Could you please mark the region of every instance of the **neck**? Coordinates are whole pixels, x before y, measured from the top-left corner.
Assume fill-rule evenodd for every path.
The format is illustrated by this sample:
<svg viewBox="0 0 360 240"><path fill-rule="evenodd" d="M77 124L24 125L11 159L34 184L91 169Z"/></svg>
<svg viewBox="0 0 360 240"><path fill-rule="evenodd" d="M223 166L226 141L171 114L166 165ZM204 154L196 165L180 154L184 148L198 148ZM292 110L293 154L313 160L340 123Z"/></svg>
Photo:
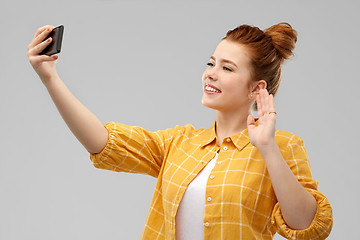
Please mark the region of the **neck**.
<svg viewBox="0 0 360 240"><path fill-rule="evenodd" d="M229 113L217 111L216 116L216 131L217 141L220 146L222 145L223 139L229 137L238 133L247 128L247 118L250 113L248 112L250 111L228 112Z"/></svg>

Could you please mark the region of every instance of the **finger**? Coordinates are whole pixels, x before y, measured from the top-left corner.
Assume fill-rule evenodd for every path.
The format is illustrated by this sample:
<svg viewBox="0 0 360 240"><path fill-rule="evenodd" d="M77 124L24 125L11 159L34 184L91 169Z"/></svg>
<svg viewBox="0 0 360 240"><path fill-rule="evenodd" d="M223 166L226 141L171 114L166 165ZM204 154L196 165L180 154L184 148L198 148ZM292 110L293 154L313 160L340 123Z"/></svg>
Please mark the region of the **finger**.
<svg viewBox="0 0 360 240"><path fill-rule="evenodd" d="M33 47L37 45L45 39L51 32L53 28L51 27L46 27L48 28L44 28L39 34L36 34L36 38L35 36L29 45L28 48L29 48Z"/></svg>
<svg viewBox="0 0 360 240"><path fill-rule="evenodd" d="M48 38L47 40L40 43L32 48L28 51L28 56L39 55L39 53L40 53L52 42L52 38Z"/></svg>
<svg viewBox="0 0 360 240"><path fill-rule="evenodd" d="M256 97L257 104L258 116L259 118L262 117L263 113L262 105L261 101L260 92L259 90L259 93Z"/></svg>
<svg viewBox="0 0 360 240"><path fill-rule="evenodd" d="M39 34L34 34L36 35L28 46L28 50L32 48L40 43L49 35L53 28L54 27L50 26L48 27L43 29Z"/></svg>
<svg viewBox="0 0 360 240"><path fill-rule="evenodd" d="M267 91L267 90L264 89L263 91L262 100L264 108L264 114L268 114L269 112L269 95Z"/></svg>
<svg viewBox="0 0 360 240"><path fill-rule="evenodd" d="M250 114L249 116L248 114L247 123L248 128L252 128L255 127L255 120L253 116L253 115Z"/></svg>
<svg viewBox="0 0 360 240"><path fill-rule="evenodd" d="M262 89L259 91L260 95L260 99L262 107L262 112L264 116L266 113L265 105L266 106L265 104L264 97L263 89Z"/></svg>
<svg viewBox="0 0 360 240"><path fill-rule="evenodd" d="M275 114L276 112L274 101L274 98L272 94L270 94L269 99L269 112L271 112Z"/></svg>
<svg viewBox="0 0 360 240"><path fill-rule="evenodd" d="M29 60L33 63L31 64L36 65L42 62L46 62L55 61L58 59L58 55L55 54L50 56L45 55L41 55L35 56L30 57Z"/></svg>
<svg viewBox="0 0 360 240"><path fill-rule="evenodd" d="M33 38L35 38L45 30L51 28L49 29L53 29L55 27L51 25L46 25L44 26L43 26L37 29L37 30Z"/></svg>
<svg viewBox="0 0 360 240"><path fill-rule="evenodd" d="M264 89L262 89L258 92L260 92L260 99L262 107L262 115L264 115L268 113L267 104L266 93Z"/></svg>

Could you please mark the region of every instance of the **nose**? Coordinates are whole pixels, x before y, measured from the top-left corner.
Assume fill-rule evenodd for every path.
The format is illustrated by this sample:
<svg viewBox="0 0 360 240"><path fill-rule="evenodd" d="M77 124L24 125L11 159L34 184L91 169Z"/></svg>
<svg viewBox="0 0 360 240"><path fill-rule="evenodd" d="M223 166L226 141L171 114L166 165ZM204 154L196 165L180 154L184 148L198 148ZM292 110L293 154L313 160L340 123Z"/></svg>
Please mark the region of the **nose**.
<svg viewBox="0 0 360 240"><path fill-rule="evenodd" d="M216 81L217 79L217 75L215 67L211 67L213 68L209 68L206 70L204 75L205 79L209 79L213 81Z"/></svg>

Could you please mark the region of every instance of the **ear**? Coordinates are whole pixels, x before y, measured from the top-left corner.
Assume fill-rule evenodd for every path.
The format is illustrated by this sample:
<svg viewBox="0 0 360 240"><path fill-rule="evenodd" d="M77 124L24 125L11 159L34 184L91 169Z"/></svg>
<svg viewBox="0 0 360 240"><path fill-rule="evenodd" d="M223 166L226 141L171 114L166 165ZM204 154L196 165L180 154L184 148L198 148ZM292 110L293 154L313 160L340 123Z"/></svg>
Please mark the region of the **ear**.
<svg viewBox="0 0 360 240"><path fill-rule="evenodd" d="M256 95L258 95L260 90L262 89L266 89L267 84L265 80L258 80L260 81L253 82L253 83L250 89L249 98L251 100L256 99Z"/></svg>
<svg viewBox="0 0 360 240"><path fill-rule="evenodd" d="M266 81L264 80L258 80L260 81L256 81L253 86L253 91L251 92L255 92L253 93L258 94L261 89L266 89L267 85Z"/></svg>

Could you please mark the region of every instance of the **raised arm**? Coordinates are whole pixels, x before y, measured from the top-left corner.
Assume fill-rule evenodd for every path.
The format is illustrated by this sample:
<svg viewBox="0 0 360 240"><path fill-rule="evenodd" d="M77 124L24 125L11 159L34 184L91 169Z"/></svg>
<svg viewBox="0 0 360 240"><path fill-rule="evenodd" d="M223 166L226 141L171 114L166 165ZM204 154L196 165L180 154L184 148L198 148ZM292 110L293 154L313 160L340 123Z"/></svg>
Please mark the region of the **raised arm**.
<svg viewBox="0 0 360 240"><path fill-rule="evenodd" d="M108 132L107 130L94 114L93 114L73 95L60 78L56 70L56 61L59 57L56 55L48 56L39 54L52 40L51 38L43 43L43 41L54 27L49 25L39 28L31 42L27 48L28 50L27 55L32 66L47 89L59 112L67 125L75 136L86 149L91 153L98 153L105 147L108 140Z"/></svg>
<svg viewBox="0 0 360 240"><path fill-rule="evenodd" d="M272 184L281 209L281 211L287 225L293 229L299 230L308 228L314 219L317 209L316 199L302 186L295 176L282 156L279 148L275 142L275 128L276 114L273 100L273 96L268 94L267 90L261 89L257 98L259 120L258 121L258 126L255 126L254 119L250 114L248 118L248 125L250 141L253 145L257 147L264 160L271 179Z"/></svg>

